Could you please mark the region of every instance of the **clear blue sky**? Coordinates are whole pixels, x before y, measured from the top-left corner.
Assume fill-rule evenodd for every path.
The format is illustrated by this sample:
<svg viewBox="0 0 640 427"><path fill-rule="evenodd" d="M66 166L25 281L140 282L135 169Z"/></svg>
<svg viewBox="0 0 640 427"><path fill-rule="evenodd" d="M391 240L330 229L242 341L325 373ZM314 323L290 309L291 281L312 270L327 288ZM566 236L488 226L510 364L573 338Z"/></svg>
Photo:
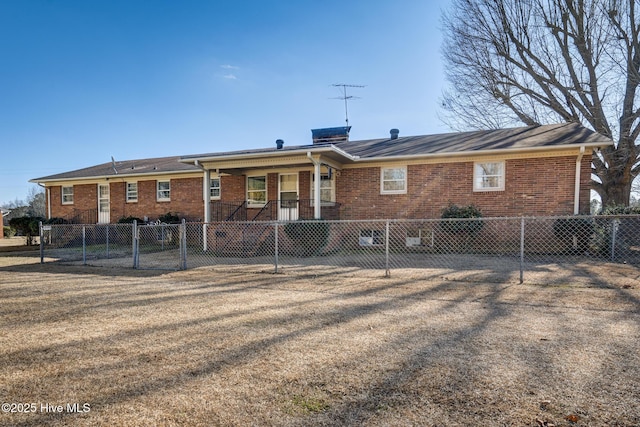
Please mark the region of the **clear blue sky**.
<svg viewBox="0 0 640 427"><path fill-rule="evenodd" d="M0 169L0 204L26 198L31 186L30 179L116 160L202 153L273 146L278 138L290 146L311 143L311 129L345 125L344 105L334 82L367 86L347 93L360 98L348 102L352 139L386 137L390 128L399 128L401 135L429 134L449 131L439 118L438 101L444 87L441 57L441 13L449 1L401 0L200 1L136 0L0 0L0 142L2 149Z"/></svg>

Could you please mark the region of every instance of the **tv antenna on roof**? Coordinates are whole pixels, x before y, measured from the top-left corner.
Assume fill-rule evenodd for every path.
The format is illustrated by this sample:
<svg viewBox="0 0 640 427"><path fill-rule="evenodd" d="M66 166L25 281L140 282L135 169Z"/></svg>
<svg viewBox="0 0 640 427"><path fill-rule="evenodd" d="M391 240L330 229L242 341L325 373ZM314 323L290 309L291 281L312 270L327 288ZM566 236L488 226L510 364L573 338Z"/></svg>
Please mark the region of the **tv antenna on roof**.
<svg viewBox="0 0 640 427"><path fill-rule="evenodd" d="M348 110L348 99L355 99L360 97L355 97L347 94L347 88L364 88L364 85L340 84L332 84L333 87L341 88L342 96L331 99L339 99L344 100L345 110L346 126L349 127Z"/></svg>

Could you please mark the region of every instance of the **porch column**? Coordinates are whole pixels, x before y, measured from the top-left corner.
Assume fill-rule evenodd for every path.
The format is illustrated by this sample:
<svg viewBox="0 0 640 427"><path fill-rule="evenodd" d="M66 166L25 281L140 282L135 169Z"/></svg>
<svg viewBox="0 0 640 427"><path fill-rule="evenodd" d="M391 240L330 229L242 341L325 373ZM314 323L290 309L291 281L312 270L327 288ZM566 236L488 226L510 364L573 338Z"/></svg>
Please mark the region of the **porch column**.
<svg viewBox="0 0 640 427"><path fill-rule="evenodd" d="M319 162L315 162L314 165L314 219L321 219L321 180L321 165Z"/></svg>
<svg viewBox="0 0 640 427"><path fill-rule="evenodd" d="M210 199L211 171L208 169L204 169L204 182L203 189L204 211L204 222L206 223L210 222Z"/></svg>

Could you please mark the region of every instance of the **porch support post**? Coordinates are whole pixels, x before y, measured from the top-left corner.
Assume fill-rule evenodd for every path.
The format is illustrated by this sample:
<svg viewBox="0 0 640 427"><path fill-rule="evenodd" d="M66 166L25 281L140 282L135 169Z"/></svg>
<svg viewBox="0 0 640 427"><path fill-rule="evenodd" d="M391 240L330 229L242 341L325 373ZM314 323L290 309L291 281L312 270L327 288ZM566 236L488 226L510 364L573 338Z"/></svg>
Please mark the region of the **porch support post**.
<svg viewBox="0 0 640 427"><path fill-rule="evenodd" d="M321 163L317 160L312 157L311 152L307 152L307 156L311 161L314 165L314 219L321 219L321 196L320 192L321 186Z"/></svg>

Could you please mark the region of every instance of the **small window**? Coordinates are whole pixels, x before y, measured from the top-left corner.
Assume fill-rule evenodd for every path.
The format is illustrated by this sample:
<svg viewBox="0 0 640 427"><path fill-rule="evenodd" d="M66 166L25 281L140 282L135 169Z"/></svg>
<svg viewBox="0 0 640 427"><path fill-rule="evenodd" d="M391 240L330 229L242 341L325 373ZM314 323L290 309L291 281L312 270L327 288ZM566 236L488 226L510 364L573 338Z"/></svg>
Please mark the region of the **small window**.
<svg viewBox="0 0 640 427"><path fill-rule="evenodd" d="M158 181L157 184L157 200L160 201L169 201L170 199L170 181Z"/></svg>
<svg viewBox="0 0 640 427"><path fill-rule="evenodd" d="M62 200L62 204L73 204L74 202L74 190L73 186L64 186L61 188Z"/></svg>
<svg viewBox="0 0 640 427"><path fill-rule="evenodd" d="M132 183L126 183L126 201L129 202L137 202L138 200L138 184L139 183L136 182Z"/></svg>
<svg viewBox="0 0 640 427"><path fill-rule="evenodd" d="M479 163L480 162L474 164L474 178L473 191L502 191L505 187L505 162L487 162Z"/></svg>
<svg viewBox="0 0 640 427"><path fill-rule="evenodd" d="M362 229L364 230L360 230L359 241L360 246L375 246L384 244L384 231L380 230Z"/></svg>
<svg viewBox="0 0 640 427"><path fill-rule="evenodd" d="M210 183L210 198L213 199L220 199L221 192L220 185L220 179L221 178L217 177L215 178L211 178Z"/></svg>
<svg viewBox="0 0 640 427"><path fill-rule="evenodd" d="M266 181L266 176L253 176L251 177L247 177L247 202L250 207L263 207L266 203L267 198Z"/></svg>
<svg viewBox="0 0 640 427"><path fill-rule="evenodd" d="M402 194L406 193L407 185L407 171L406 167L396 167L392 168L381 168L381 194Z"/></svg>

